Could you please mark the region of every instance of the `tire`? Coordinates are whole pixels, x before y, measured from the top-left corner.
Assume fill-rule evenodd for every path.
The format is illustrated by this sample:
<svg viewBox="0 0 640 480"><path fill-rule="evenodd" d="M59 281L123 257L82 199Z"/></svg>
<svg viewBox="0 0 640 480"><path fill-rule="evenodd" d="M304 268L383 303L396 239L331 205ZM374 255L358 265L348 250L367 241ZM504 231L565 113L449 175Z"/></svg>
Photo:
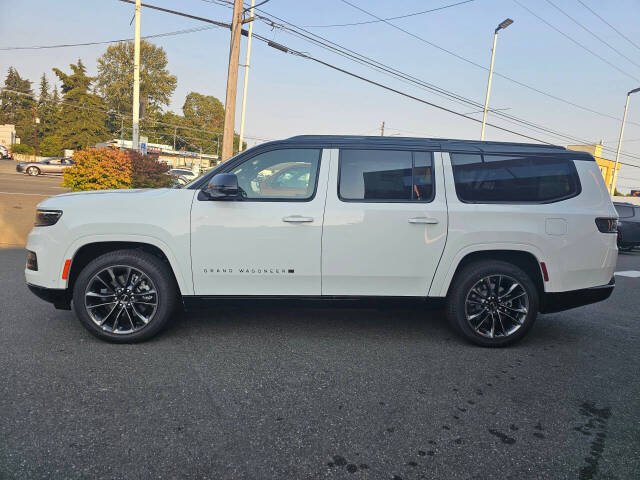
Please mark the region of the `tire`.
<svg viewBox="0 0 640 480"><path fill-rule="evenodd" d="M41 173L39 168L32 166L30 167L28 167L26 171L28 175L33 176L37 176Z"/></svg>
<svg viewBox="0 0 640 480"><path fill-rule="evenodd" d="M116 343L133 343L145 341L156 335L165 327L177 305L178 289L172 273L168 265L154 255L138 250L118 250L101 255L85 266L77 278L73 290L73 308L82 325L94 335L103 340Z"/></svg>
<svg viewBox="0 0 640 480"><path fill-rule="evenodd" d="M512 344L524 337L534 324L539 307L539 294L536 286L530 276L517 266L503 261L479 261L467 265L455 276L447 298L446 307L446 314L451 326L469 341L477 345L487 347L504 347ZM518 286L512 288L513 283Z"/></svg>

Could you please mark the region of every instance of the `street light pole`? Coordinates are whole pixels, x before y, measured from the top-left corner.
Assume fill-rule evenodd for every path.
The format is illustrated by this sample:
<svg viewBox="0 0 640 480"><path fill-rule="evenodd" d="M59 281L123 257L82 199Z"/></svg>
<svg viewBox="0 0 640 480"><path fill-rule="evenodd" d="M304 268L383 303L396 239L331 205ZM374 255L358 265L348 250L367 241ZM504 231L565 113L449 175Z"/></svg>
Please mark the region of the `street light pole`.
<svg viewBox="0 0 640 480"><path fill-rule="evenodd" d="M483 113L483 116L480 141L483 141L485 136L486 123L492 80L496 46L498 34L499 31L506 28L513 23L513 19L508 18L500 23L494 32L492 51L491 58L488 81L485 102Z"/></svg>
<svg viewBox="0 0 640 480"><path fill-rule="evenodd" d="M133 101L132 110L133 114L132 123L132 147L135 151L139 149L139 110L140 106L139 102L140 84L140 26L141 0L136 0L135 9L134 49L134 74L133 97Z"/></svg>
<svg viewBox="0 0 640 480"><path fill-rule="evenodd" d="M238 150L240 153L243 149L243 143L245 120L245 114L247 93L248 79L249 73L252 37L254 10L255 0L251 0L250 19L250 23L248 32L248 36L245 67L244 78L243 93L241 117L239 140L239 146Z"/></svg>
<svg viewBox="0 0 640 480"><path fill-rule="evenodd" d="M617 181L617 175L619 160L625 125L627 116L630 97L632 94L640 91L640 87L628 92L626 99L625 106L621 128L620 132L618 145L614 169L612 173L610 188L610 192L611 196L615 196L615 188Z"/></svg>

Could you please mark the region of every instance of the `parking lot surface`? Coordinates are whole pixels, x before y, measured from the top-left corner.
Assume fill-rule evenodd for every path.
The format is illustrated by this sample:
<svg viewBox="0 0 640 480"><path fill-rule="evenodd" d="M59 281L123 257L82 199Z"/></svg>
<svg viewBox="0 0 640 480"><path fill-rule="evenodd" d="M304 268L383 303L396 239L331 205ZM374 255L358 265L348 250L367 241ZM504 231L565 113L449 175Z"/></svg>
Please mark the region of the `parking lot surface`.
<svg viewBox="0 0 640 480"><path fill-rule="evenodd" d="M178 314L168 330L150 342L137 345L113 345L99 341L85 331L70 311L58 311L29 293L23 281L24 249L0 249L0 461L0 478L32 479L121 478L303 479L307 478L436 479L633 479L640 470L640 325L639 277L619 276L613 296L606 302L558 314L541 316L528 338L510 349L484 349L469 345L449 330L440 311L420 308L327 308L246 302L226 304L195 314ZM640 271L640 252L620 255L618 271Z"/></svg>
<svg viewBox="0 0 640 480"><path fill-rule="evenodd" d="M33 225L36 205L49 196L67 192L67 189L60 187L62 179L60 175L44 175L33 177L15 171L17 162L9 160L0 160L0 248L11 246L24 246L26 242L26 237Z"/></svg>

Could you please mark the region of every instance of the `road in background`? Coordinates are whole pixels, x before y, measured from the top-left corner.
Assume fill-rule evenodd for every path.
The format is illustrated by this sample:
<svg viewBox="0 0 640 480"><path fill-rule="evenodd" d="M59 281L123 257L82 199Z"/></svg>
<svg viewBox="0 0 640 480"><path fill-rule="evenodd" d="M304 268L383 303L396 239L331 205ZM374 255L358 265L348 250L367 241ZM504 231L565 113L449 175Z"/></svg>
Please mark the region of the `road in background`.
<svg viewBox="0 0 640 480"><path fill-rule="evenodd" d="M639 278L618 277L616 290L608 301L562 313L541 316L527 338L512 348L486 349L467 344L448 328L441 312L422 309L296 307L247 301L217 306L199 314L182 314L158 337L141 345L113 345L97 340L84 330L71 312L59 311L30 294L24 284L24 250L0 249L0 469L0 478L59 479L91 478L332 479L631 479L640 471L640 325ZM618 271L640 271L640 253L620 255Z"/></svg>
<svg viewBox="0 0 640 480"><path fill-rule="evenodd" d="M62 179L60 175L44 175L33 177L15 171L16 162L7 160L0 160L0 248L11 246L25 246L26 238L33 225L35 214L36 206L47 197L67 192L68 189L60 187Z"/></svg>

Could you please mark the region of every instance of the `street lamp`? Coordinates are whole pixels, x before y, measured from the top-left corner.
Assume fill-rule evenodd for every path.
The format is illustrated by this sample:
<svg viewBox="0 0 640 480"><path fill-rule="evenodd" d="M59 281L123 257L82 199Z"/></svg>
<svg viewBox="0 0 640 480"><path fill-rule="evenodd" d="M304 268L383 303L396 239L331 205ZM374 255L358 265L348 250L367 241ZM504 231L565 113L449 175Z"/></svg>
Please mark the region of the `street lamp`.
<svg viewBox="0 0 640 480"><path fill-rule="evenodd" d="M486 121L489 102L493 71L497 38L499 30L506 28L514 22L511 18L507 18L497 26L494 32L493 44L490 67L487 87L485 103L484 107L482 125L480 141L484 140L485 135Z"/></svg>
<svg viewBox="0 0 640 480"><path fill-rule="evenodd" d="M629 101L631 94L635 93L640 91L640 87L628 92L626 99L624 113L621 128L616 156L615 164L614 169L612 173L610 188L610 192L611 196L615 196L615 188L617 177L617 172L619 161L619 159L623 137L624 129L626 121L628 109Z"/></svg>

